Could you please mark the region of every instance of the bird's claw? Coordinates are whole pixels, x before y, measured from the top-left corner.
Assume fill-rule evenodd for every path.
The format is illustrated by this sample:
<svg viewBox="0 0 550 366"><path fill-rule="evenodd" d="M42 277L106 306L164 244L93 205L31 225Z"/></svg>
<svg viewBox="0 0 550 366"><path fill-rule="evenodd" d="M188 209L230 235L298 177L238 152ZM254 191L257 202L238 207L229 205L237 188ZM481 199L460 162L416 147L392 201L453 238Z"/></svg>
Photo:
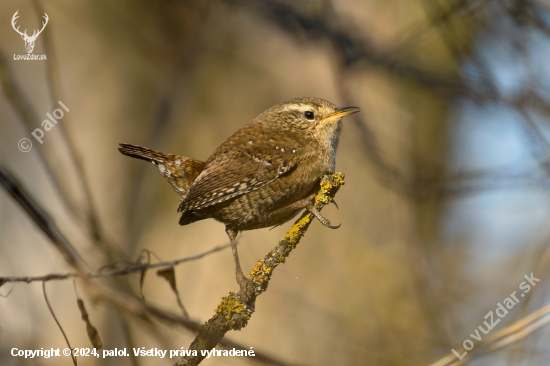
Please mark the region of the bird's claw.
<svg viewBox="0 0 550 366"><path fill-rule="evenodd" d="M337 229L342 225L340 224L336 225L331 225L330 221L321 215L321 213L313 206L311 206L306 209L312 214L325 226L332 229Z"/></svg>

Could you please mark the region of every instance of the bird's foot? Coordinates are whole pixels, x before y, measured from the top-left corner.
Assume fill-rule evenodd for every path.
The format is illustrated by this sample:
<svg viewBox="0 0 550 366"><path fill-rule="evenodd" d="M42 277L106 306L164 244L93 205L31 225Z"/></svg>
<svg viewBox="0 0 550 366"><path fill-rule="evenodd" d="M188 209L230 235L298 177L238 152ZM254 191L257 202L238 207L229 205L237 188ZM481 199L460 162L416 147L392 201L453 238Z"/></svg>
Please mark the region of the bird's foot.
<svg viewBox="0 0 550 366"><path fill-rule="evenodd" d="M288 205L273 212L269 215L273 216L292 211L299 209L306 209L312 214L325 226L332 229L340 228L341 224L335 226L331 225L330 221L322 216L320 212L316 209L314 205L315 201L316 193L315 193L303 199ZM332 201L336 206L338 209L338 206L335 201Z"/></svg>
<svg viewBox="0 0 550 366"><path fill-rule="evenodd" d="M330 221L321 215L321 213L315 208L316 207L312 205L305 208L320 221L320 223L329 228L334 229L338 229L341 225L342 224L335 225L331 225Z"/></svg>
<svg viewBox="0 0 550 366"><path fill-rule="evenodd" d="M238 268L236 272L236 279L240 289L239 293L243 299L244 302L247 302L249 298L249 288L252 289L253 285L252 280L246 277L240 268Z"/></svg>

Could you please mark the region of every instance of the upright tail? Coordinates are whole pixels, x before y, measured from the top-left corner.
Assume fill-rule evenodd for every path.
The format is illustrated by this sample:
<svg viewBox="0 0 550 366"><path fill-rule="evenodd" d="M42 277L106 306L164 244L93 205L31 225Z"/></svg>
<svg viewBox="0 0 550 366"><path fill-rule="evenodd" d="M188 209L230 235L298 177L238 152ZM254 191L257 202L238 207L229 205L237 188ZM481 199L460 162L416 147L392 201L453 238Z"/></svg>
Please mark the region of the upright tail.
<svg viewBox="0 0 550 366"><path fill-rule="evenodd" d="M192 184L196 178L204 168L204 163L198 160L184 156L164 153L151 149L136 145L120 143L118 150L124 155L148 161L154 164L158 169L160 173L174 188L184 199L187 195Z"/></svg>

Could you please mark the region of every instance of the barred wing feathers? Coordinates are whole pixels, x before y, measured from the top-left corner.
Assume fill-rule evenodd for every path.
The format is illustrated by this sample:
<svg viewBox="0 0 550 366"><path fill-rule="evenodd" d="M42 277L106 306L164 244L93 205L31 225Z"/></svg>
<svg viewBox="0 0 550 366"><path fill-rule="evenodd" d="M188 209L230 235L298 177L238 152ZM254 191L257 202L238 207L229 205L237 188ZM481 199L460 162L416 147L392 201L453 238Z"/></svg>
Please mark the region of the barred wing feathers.
<svg viewBox="0 0 550 366"><path fill-rule="evenodd" d="M193 184L188 195L179 206L178 212L202 209L253 191L273 181L293 169L297 163L297 156L290 151L287 152L273 149L274 153L269 155L262 151L249 149L238 151L224 151L209 162Z"/></svg>

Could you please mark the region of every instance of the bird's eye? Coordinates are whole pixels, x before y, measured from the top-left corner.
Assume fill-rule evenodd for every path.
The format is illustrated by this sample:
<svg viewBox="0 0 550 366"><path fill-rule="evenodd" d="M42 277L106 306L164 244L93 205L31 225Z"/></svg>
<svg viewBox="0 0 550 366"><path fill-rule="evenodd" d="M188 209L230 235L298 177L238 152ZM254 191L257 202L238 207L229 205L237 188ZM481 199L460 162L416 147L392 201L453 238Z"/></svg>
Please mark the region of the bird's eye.
<svg viewBox="0 0 550 366"><path fill-rule="evenodd" d="M314 118L314 113L311 111L306 111L305 110L304 115L308 120L313 120Z"/></svg>

